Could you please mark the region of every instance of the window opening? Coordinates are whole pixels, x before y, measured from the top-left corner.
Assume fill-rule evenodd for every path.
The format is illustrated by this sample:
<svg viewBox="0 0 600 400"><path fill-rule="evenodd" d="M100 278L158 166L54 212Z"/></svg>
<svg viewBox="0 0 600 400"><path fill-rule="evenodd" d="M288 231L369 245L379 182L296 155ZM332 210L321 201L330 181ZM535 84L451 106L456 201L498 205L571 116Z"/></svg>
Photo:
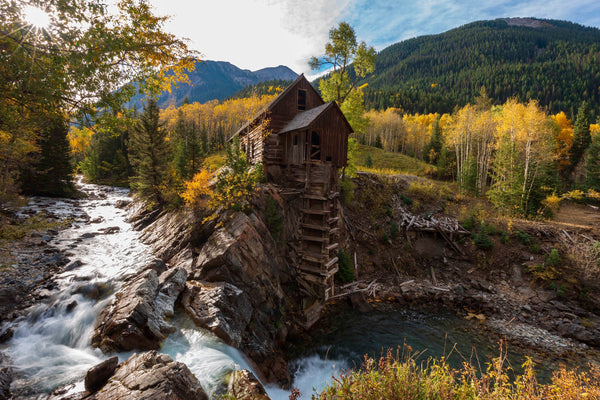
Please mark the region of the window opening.
<svg viewBox="0 0 600 400"><path fill-rule="evenodd" d="M306 110L306 90L299 89L298 92L298 110L302 111Z"/></svg>

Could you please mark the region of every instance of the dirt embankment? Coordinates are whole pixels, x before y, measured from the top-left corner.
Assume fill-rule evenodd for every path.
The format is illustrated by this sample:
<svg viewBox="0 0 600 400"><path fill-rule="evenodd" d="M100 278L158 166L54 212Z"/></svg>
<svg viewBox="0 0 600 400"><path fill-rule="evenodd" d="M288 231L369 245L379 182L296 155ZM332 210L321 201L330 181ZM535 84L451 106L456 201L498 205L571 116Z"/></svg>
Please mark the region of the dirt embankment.
<svg viewBox="0 0 600 400"><path fill-rule="evenodd" d="M553 220L535 221L500 218L484 202L459 196L446 186L426 182L417 177L401 176L384 178L362 173L354 182L353 199L347 199L344 209L347 232L343 249L353 263L357 281L337 287L338 300L352 297L353 304L360 306L360 297L365 296L369 302L385 300L403 306L444 306L470 319L477 318L487 328L520 345L545 351L562 353L600 348L600 267L598 259L600 252L600 211L593 207L576 204L564 204ZM462 229L451 231L452 220L460 221ZM441 221L447 221L444 229L430 228Z"/></svg>

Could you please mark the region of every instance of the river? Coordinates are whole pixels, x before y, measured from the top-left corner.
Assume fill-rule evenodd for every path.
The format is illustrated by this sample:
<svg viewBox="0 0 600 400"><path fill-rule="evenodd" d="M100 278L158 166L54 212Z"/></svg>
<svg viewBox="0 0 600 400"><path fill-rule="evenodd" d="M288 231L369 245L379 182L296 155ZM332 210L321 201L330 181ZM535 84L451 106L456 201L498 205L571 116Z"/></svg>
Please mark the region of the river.
<svg viewBox="0 0 600 400"><path fill-rule="evenodd" d="M24 210L44 210L72 220L71 226L59 232L51 244L68 254L71 265L56 277L56 288L28 312L27 316L12 322L15 336L0 349L11 358L16 375L10 390L17 399L38 399L58 387L82 381L87 369L109 357L91 346L90 341L95 320L127 278L141 269L153 258L150 249L140 241L139 234L127 221L127 212L115 206L121 201L129 201L127 189L80 183L80 188L90 196L80 200L33 198ZM415 311L392 311L367 314L343 313L330 321L326 329L316 330L311 348L292 346L297 358L289 368L294 374L294 384L306 398L331 380L331 376L360 363L363 354L379 355L380 349L401 345L405 342L422 353L422 357L448 355L454 344L461 343L461 347L451 351L457 364L471 357L475 349L483 363L489 355L497 355L497 344L474 325L449 314L431 314ZM179 311L173 321L178 330L169 336L163 344L161 351L186 364L199 379L206 392L213 397L221 393L225 376L234 369L251 369L241 353L225 344L208 331L196 327ZM273 400L288 399L289 392L267 385L268 394ZM119 353L119 361L127 359L132 353ZM84 390L80 382L71 391ZM523 359L514 353L514 359L518 364Z"/></svg>

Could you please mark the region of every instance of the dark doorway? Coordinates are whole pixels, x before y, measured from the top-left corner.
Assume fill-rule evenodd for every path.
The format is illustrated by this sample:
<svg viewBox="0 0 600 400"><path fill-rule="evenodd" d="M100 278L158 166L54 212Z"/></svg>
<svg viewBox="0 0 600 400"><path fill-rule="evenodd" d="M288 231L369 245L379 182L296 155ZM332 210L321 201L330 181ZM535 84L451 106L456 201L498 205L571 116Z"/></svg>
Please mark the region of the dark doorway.
<svg viewBox="0 0 600 400"><path fill-rule="evenodd" d="M311 149L310 156L311 160L320 160L321 158L321 153L320 136L318 132L314 131L312 131L311 136Z"/></svg>

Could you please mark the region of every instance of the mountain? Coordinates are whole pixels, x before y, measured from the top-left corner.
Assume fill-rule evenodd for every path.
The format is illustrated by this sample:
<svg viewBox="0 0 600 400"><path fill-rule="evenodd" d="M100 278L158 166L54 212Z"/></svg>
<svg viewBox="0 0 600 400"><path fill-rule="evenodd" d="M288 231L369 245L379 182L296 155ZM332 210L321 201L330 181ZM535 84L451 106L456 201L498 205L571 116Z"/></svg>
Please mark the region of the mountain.
<svg viewBox="0 0 600 400"><path fill-rule="evenodd" d="M397 43L386 48L379 53L374 74L366 78L365 100L367 108L383 109L389 107L400 107L409 112L451 112L456 105L463 106L469 102L473 103L483 86L495 103L500 103L513 96L522 101L536 99L552 113L565 110L572 117L584 99L591 104L594 114L600 116L600 30L563 21L528 18L507 18L490 21L479 21L437 35L423 36Z"/></svg>
<svg viewBox="0 0 600 400"><path fill-rule="evenodd" d="M270 80L294 80L299 75L284 65L266 68L255 71L243 70L228 62L206 60L197 62L194 71L187 72L191 84L179 84L177 88L172 89L171 93L165 92L158 99L159 107L165 108L172 104L177 106L181 105L186 97L191 102L203 103L214 99L224 100L247 86ZM141 95L132 99L132 104L141 105Z"/></svg>

